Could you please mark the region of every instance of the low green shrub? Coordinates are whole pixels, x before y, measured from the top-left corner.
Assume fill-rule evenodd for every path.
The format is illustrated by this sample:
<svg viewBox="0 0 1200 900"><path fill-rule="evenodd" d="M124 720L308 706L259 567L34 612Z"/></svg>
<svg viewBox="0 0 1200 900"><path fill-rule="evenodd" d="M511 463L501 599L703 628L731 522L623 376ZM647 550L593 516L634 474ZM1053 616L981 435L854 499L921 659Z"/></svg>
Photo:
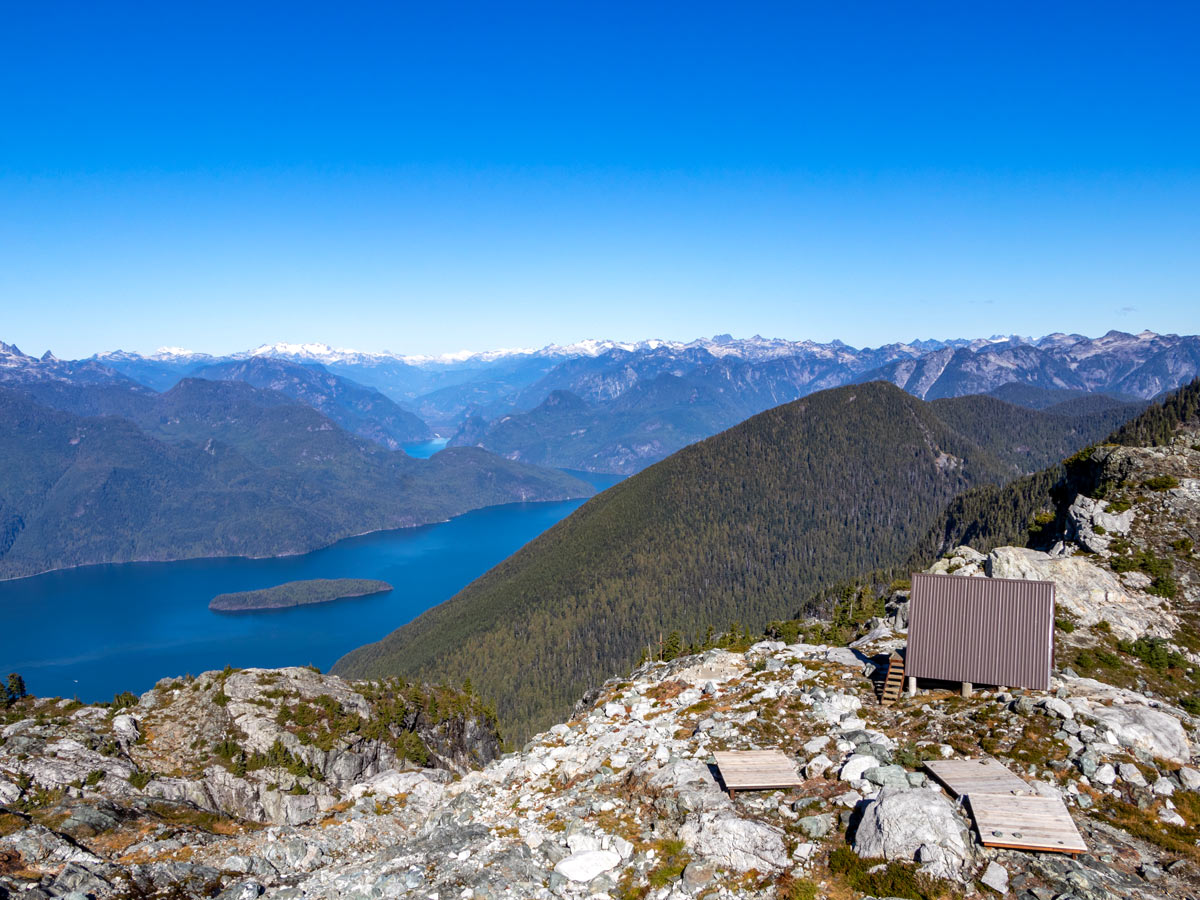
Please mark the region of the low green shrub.
<svg viewBox="0 0 1200 900"><path fill-rule="evenodd" d="M878 859L863 859L849 847L839 847L830 854L828 865L831 872L842 877L856 891L878 897L894 897L909 900L936 900L951 893L950 883L919 872L914 864ZM878 865L884 868L873 871Z"/></svg>
<svg viewBox="0 0 1200 900"><path fill-rule="evenodd" d="M1169 475L1157 475L1145 480L1142 485L1149 490L1158 491L1164 491L1178 487L1180 483L1176 477Z"/></svg>
<svg viewBox="0 0 1200 900"><path fill-rule="evenodd" d="M1143 638L1132 641L1123 640L1118 642L1118 648L1121 652L1136 658L1152 669L1163 670L1170 668L1183 668L1187 667L1187 661L1178 653L1170 649L1164 640L1159 638Z"/></svg>

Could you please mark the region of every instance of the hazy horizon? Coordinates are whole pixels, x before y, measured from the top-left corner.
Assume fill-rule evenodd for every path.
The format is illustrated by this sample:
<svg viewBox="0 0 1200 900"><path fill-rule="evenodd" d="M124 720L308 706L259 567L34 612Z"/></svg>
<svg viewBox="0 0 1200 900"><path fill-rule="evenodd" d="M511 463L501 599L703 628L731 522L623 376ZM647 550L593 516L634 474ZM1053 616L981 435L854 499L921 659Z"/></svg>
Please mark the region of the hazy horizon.
<svg viewBox="0 0 1200 900"><path fill-rule="evenodd" d="M1158 332L1151 329L1122 329L1116 328L1100 333L1089 333L1078 331L1027 335L1011 334L927 336L895 339L876 344L854 344L837 337L821 342L804 336L718 334L689 337L666 337L659 335L636 338L615 338L608 336L590 336L569 340L552 341L538 346L486 347L466 347L429 353L413 353L397 347L336 346L320 340L286 341L261 341L248 346L216 350L204 347L163 344L152 348L110 347L74 355L56 352L53 347L37 348L25 347L0 335L0 341L14 347L28 356L40 357L47 352L60 359L84 359L111 353L125 352L145 357L158 356L201 356L222 357L246 354L261 350L288 348L309 349L314 353L320 348L336 353L354 353L433 361L447 361L454 357L535 353L552 348L572 348L587 344L629 346L659 342L666 344L688 344L715 340L723 337L738 341L764 340L827 345L839 343L856 350L867 350L889 345L902 344L914 345L927 342L976 341L1004 342L1014 338L1026 342L1036 342L1056 334L1081 335L1086 339L1094 340L1114 331L1136 336L1147 332L1162 336L1187 335L1191 332Z"/></svg>

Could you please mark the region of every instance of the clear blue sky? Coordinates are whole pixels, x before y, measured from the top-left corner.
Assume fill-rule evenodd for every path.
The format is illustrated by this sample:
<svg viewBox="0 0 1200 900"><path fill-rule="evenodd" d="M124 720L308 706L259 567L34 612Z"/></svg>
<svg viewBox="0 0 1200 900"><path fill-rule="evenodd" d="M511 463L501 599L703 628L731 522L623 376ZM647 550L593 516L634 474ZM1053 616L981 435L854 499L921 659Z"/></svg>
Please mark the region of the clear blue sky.
<svg viewBox="0 0 1200 900"><path fill-rule="evenodd" d="M871 344L914 338L1119 329L1200 332L1200 4L1116 3L527 4L49 3L8 4L0 37L0 339L65 356L175 344L224 353L274 339L418 352L564 342L588 336L684 338L726 332Z"/></svg>

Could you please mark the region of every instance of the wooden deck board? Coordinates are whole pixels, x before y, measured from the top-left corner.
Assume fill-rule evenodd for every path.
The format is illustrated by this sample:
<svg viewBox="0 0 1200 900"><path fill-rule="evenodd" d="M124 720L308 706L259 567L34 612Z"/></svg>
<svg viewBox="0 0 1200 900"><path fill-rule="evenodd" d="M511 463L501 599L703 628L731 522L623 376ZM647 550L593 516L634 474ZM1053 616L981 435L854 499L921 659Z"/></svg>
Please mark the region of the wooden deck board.
<svg viewBox="0 0 1200 900"><path fill-rule="evenodd" d="M975 792L969 795L968 800L981 842L986 846L1070 853L1084 853L1087 848L1061 798L1031 794L992 794Z"/></svg>
<svg viewBox="0 0 1200 900"><path fill-rule="evenodd" d="M1039 795L1023 780L993 758L973 760L941 760L925 762L925 768L953 794L966 797L981 841L986 846L1069 853L1082 853L1088 850L1061 798Z"/></svg>
<svg viewBox="0 0 1200 900"><path fill-rule="evenodd" d="M714 756L724 784L728 791L782 789L800 786L804 781L798 776L795 763L780 751L715 751Z"/></svg>
<svg viewBox="0 0 1200 900"><path fill-rule="evenodd" d="M942 760L928 761L923 765L936 779L955 795L968 797L974 793L1005 794L1015 793L1020 794L1033 793L1028 784L996 760L992 759L974 760Z"/></svg>

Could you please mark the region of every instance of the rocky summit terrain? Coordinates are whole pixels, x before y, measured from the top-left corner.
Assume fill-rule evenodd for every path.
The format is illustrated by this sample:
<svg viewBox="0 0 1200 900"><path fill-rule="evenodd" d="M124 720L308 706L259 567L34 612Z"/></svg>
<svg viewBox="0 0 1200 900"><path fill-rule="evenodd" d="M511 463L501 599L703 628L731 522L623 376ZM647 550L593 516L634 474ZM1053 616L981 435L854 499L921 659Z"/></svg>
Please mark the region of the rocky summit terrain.
<svg viewBox="0 0 1200 900"><path fill-rule="evenodd" d="M842 898L866 895L924 898L1013 894L1023 900L1195 897L1200 871L1200 718L1147 690L1132 690L1062 671L1049 694L981 691L969 699L933 689L885 708L875 699L882 656L902 639L906 600L898 592L888 612L854 647L772 641L649 663L595 691L570 719L537 736L520 752L495 758L494 733L468 694L453 713L423 707L422 768L403 761L396 729L372 727L380 718L403 724L403 689L344 682L303 669L218 672L162 684L123 709L24 699L15 702L0 747L0 891L18 897L426 898L681 897ZM1000 759L1038 791L1063 797L1090 851L1080 857L982 848L962 807L922 771L923 760L985 755ZM714 773L714 750L778 748L792 758L805 781L794 790L726 794Z"/></svg>

